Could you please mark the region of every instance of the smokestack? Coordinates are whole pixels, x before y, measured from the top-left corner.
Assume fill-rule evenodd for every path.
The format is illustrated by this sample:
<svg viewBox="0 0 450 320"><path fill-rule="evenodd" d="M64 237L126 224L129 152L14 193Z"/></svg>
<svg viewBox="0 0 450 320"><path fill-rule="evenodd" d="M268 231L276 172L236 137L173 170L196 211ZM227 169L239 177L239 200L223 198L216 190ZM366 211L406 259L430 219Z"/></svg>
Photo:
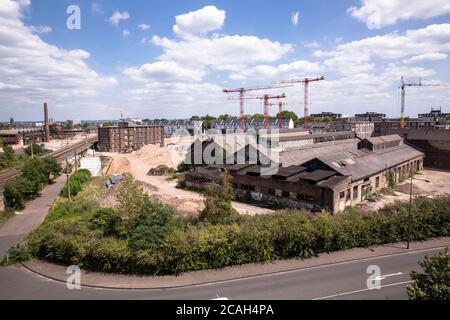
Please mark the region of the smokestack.
<svg viewBox="0 0 450 320"><path fill-rule="evenodd" d="M50 140L49 120L48 115L48 108L47 103L44 103L44 113L45 121L44 119L45 125L44 124L45 136L45 142L49 142Z"/></svg>

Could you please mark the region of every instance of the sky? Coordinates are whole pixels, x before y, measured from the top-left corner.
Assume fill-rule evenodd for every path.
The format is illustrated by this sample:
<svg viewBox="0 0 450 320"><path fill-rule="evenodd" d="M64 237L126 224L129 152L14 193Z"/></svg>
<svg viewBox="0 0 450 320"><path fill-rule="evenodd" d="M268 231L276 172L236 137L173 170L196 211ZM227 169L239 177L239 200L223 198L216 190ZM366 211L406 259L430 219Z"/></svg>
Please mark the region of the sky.
<svg viewBox="0 0 450 320"><path fill-rule="evenodd" d="M400 113L399 83L402 75L416 82L420 77L425 84L450 84L450 0L320 0L249 0L243 1L129 0L0 0L0 121L8 121L11 116L17 121L42 120L42 103L49 103L50 116L62 121L69 119L95 120L100 119L118 119L122 111L124 117L182 119L197 115L239 114L239 102L228 97L221 90L270 84L289 79L325 76L327 80L310 84L310 113L326 111L350 115L367 111L384 113L397 118ZM412 116L440 107L445 111L450 112L450 87L407 88L407 115ZM251 93L255 95L286 93L286 108L299 114L303 113L303 87L297 85L292 87ZM245 102L246 114L262 113L262 101L250 99ZM73 5L79 7L79 16L74 15Z"/></svg>

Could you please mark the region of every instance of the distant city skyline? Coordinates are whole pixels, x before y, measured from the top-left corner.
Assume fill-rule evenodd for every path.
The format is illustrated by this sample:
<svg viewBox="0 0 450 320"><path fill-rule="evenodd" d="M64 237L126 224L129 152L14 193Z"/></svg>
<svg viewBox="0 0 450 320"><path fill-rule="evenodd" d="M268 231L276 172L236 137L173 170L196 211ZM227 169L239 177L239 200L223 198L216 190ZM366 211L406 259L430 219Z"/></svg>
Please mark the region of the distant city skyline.
<svg viewBox="0 0 450 320"><path fill-rule="evenodd" d="M295 0L275 1L205 1L189 2L181 0L157 1L81 0L77 2L81 12L80 30L70 30L67 25L69 3L65 1L40 0L1 0L0 5L0 121L41 121L43 102L48 102L50 117L62 121L70 119L119 119L122 112L124 117L145 118L187 119L195 115L239 114L239 102L228 100L222 89L268 84L291 78L325 76L327 80L310 86L310 113L333 112L348 115L367 112L378 112L394 118L400 116L400 97L398 88L401 76L430 83L450 83L450 22L450 6L447 0L409 0L406 11L404 1L358 0L300 2ZM447 112L450 108L450 87L444 88L407 88L407 114L410 118L440 107ZM287 109L303 115L303 91L301 86L270 91L287 94ZM246 114L262 113L263 107L259 101L246 101Z"/></svg>

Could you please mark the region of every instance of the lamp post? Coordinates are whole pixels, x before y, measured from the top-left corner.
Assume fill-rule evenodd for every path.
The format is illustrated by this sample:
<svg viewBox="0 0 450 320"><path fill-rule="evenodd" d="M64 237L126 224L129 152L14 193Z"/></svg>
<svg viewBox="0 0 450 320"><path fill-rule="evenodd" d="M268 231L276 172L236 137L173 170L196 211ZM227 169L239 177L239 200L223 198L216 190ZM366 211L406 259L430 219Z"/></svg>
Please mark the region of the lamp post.
<svg viewBox="0 0 450 320"><path fill-rule="evenodd" d="M411 233L412 217L412 213L413 195L413 182L414 180L419 181L423 181L427 183L431 183L431 181L423 179L417 179L413 177L411 177L410 197L410 202L408 216L407 236L407 247L408 251L410 249L411 237Z"/></svg>

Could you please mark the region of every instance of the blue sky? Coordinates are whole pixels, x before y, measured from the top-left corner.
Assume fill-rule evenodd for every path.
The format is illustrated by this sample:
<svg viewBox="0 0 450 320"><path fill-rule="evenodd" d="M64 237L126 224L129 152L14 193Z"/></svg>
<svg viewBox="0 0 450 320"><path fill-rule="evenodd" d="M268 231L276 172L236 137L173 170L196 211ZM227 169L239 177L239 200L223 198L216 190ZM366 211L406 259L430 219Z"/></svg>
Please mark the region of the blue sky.
<svg viewBox="0 0 450 320"><path fill-rule="evenodd" d="M450 64L448 56L450 49L450 3L446 0L410 0L406 11L402 0L308 1L293 0L275 1L184 1L110 0L106 1L0 0L0 121L13 117L18 120L41 119L41 102L48 101L51 115L59 120L117 118L121 111L128 117L163 118L188 118L193 115L212 114L238 114L238 103L227 99L220 89L266 84L292 78L326 76L327 80L311 87L311 112L332 111L350 115L356 112L376 111L395 116L399 114L398 85L401 75L411 78L422 77L430 83L450 83ZM450 105L450 88L434 88L412 89L408 92L408 114L412 116L428 111L432 106L448 110ZM301 87L282 89L288 96L289 109L301 114L303 96ZM81 30L69 30L66 26L68 5L78 5L81 10ZM261 104L250 100L246 104L246 113L261 112ZM298 23L291 18L298 12Z"/></svg>

